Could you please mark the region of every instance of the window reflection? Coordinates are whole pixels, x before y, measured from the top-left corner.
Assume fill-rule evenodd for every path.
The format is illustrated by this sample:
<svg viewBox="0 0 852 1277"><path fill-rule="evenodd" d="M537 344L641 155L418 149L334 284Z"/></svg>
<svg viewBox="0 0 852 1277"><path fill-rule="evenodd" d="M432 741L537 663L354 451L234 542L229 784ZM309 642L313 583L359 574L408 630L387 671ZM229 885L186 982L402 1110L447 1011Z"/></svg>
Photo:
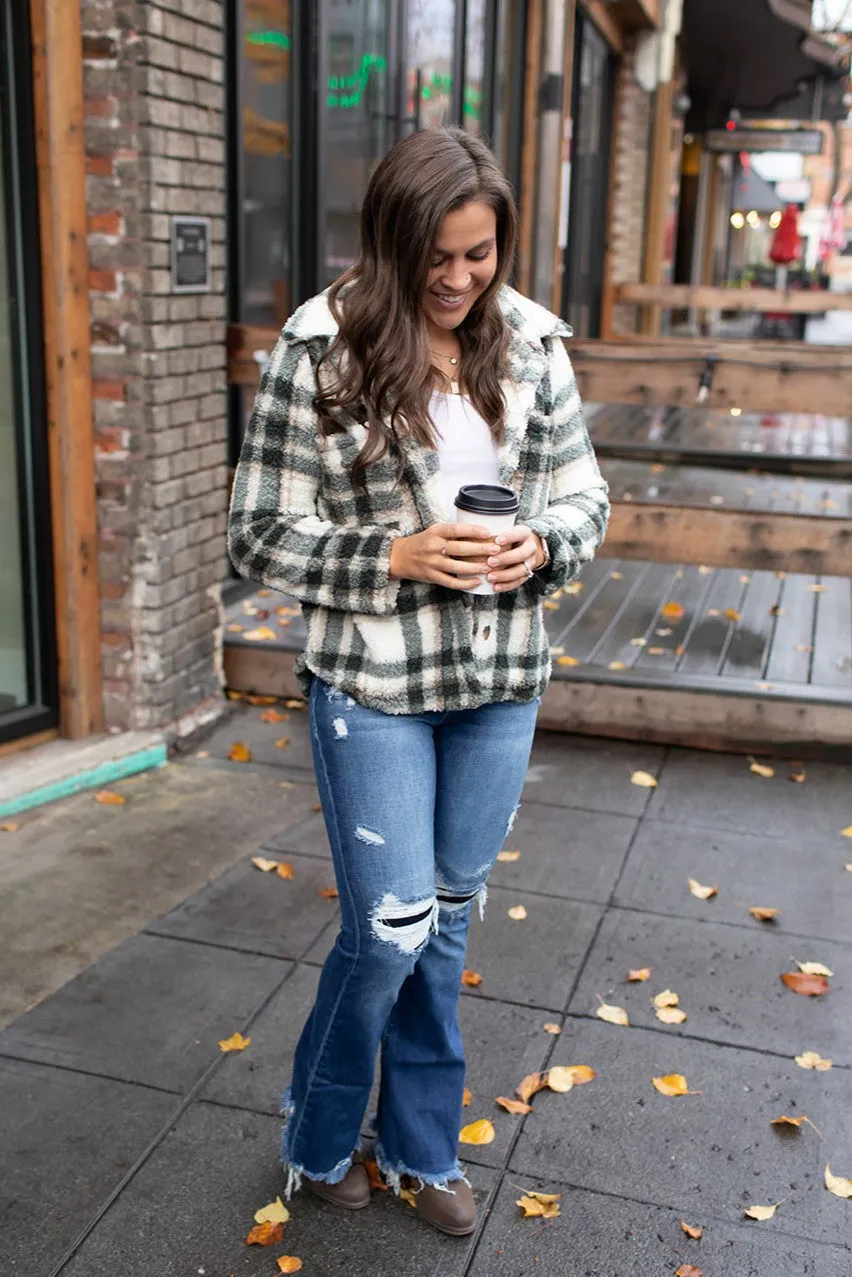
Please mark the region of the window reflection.
<svg viewBox="0 0 852 1277"><path fill-rule="evenodd" d="M409 122L409 130L442 126L452 122L453 53L455 16L455 0L411 0L408 11L406 76L407 104L405 114Z"/></svg>
<svg viewBox="0 0 852 1277"><path fill-rule="evenodd" d="M483 128L485 62L486 0L468 0L465 52L465 82L462 109L462 125L471 134L482 136Z"/></svg>

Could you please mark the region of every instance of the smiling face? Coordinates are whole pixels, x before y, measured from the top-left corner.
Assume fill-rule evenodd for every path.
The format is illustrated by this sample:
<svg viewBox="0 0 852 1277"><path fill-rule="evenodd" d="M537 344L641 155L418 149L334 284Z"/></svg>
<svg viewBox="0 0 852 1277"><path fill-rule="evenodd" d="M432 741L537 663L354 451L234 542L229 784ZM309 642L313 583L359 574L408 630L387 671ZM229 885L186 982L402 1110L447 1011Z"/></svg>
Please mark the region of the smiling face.
<svg viewBox="0 0 852 1277"><path fill-rule="evenodd" d="M474 304L491 283L498 269L497 238L497 221L494 209L484 202L472 201L446 216L441 224L433 250L422 306L429 330L437 335L453 330L464 321Z"/></svg>

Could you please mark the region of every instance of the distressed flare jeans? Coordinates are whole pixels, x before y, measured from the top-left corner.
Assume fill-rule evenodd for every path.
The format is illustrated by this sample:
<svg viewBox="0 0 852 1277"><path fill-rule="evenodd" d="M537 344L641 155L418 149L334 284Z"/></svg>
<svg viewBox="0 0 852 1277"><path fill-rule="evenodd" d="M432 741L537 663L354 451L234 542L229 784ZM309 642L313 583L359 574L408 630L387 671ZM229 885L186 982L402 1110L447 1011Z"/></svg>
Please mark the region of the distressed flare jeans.
<svg viewBox="0 0 852 1277"><path fill-rule="evenodd" d="M317 997L296 1049L291 1086L285 1091L282 1159L288 1174L287 1195L300 1185L301 1175L337 1184L352 1165L380 1051L381 1075L377 1123L376 1159L394 1188L404 1174L441 1187L462 1175L457 1157L465 1068L457 1011L471 909L484 903L488 874L513 821L526 774L539 701L491 703L472 710L393 715L365 708L315 677L310 692L310 719L315 768L339 891L342 928L322 970Z"/></svg>

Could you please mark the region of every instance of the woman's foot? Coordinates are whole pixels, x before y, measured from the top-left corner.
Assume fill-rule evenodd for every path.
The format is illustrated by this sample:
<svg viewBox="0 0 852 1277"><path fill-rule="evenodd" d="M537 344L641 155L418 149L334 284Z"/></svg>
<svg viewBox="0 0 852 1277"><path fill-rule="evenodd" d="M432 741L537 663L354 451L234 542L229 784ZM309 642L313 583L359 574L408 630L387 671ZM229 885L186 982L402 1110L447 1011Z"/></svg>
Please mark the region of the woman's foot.
<svg viewBox="0 0 852 1277"><path fill-rule="evenodd" d="M352 1164L343 1180L335 1184L330 1184L324 1181L311 1179L307 1175L303 1176L303 1182L309 1190L322 1199L347 1210L360 1210L370 1203L370 1186L367 1173L362 1163Z"/></svg>
<svg viewBox="0 0 852 1277"><path fill-rule="evenodd" d="M454 1236L465 1236L471 1234L476 1226L476 1208L471 1188L464 1179L458 1179L448 1183L446 1189L429 1185L425 1185L415 1194L418 1212L429 1223L442 1232Z"/></svg>

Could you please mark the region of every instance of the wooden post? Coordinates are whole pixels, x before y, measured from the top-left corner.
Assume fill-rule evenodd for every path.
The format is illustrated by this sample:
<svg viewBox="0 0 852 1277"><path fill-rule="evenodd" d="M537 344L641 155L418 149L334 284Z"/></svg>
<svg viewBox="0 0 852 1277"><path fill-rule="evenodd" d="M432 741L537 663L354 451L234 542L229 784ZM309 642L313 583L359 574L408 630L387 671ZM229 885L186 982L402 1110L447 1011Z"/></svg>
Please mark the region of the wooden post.
<svg viewBox="0 0 852 1277"><path fill-rule="evenodd" d="M536 216L536 206L538 155L538 99L541 64L542 22L543 0L529 0L526 41L523 116L523 130L520 190L519 194L520 216L518 283L519 290L526 295L531 295L533 276L533 235Z"/></svg>
<svg viewBox="0 0 852 1277"><path fill-rule="evenodd" d="M658 85L655 98L652 137L651 163L643 272L644 283L661 284L664 256L671 181L671 137L674 85L669 81ZM647 335L658 336L660 332L660 311L658 306L649 306L642 311L641 331Z"/></svg>
<svg viewBox="0 0 852 1277"><path fill-rule="evenodd" d="M103 729L98 581L98 546L93 447L81 23L80 5L72 0L30 0L34 67L36 146L42 262L44 332L53 548L55 578L61 731L66 737L81 738Z"/></svg>
<svg viewBox="0 0 852 1277"><path fill-rule="evenodd" d="M566 189L566 182L570 182L571 168L573 77L576 31L576 0L565 0L563 62L564 72L560 161L557 171L559 176L556 226L557 232L554 238L554 264L551 308L556 315L561 313L570 202L570 189Z"/></svg>

